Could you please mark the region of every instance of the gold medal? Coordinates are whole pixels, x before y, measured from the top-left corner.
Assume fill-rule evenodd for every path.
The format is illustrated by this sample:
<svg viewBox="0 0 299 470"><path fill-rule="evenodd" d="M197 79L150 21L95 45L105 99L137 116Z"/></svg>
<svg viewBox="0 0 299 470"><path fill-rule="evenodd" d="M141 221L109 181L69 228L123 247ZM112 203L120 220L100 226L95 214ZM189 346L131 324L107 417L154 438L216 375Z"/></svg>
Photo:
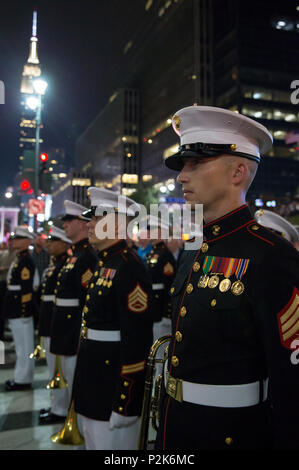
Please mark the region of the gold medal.
<svg viewBox="0 0 299 470"><path fill-rule="evenodd" d="M96 283L98 285L102 285L103 281L103 278L99 278Z"/></svg>
<svg viewBox="0 0 299 470"><path fill-rule="evenodd" d="M244 286L242 282L239 280L235 282L232 285L231 289L233 294L237 296L242 294L244 290Z"/></svg>
<svg viewBox="0 0 299 470"><path fill-rule="evenodd" d="M112 280L109 280L107 284L107 285L109 289L112 285Z"/></svg>
<svg viewBox="0 0 299 470"><path fill-rule="evenodd" d="M208 285L209 277L206 273L205 275L202 275L199 280L198 285L199 288L204 288Z"/></svg>
<svg viewBox="0 0 299 470"><path fill-rule="evenodd" d="M211 276L208 282L208 286L209 288L213 288L217 287L217 286L219 283L219 277L216 275L212 275L214 276Z"/></svg>
<svg viewBox="0 0 299 470"><path fill-rule="evenodd" d="M229 290L231 286L231 282L229 278L226 278L224 279L220 282L219 289L221 292L225 292Z"/></svg>
<svg viewBox="0 0 299 470"><path fill-rule="evenodd" d="M107 282L109 282L105 279L103 282L103 286L107 286Z"/></svg>

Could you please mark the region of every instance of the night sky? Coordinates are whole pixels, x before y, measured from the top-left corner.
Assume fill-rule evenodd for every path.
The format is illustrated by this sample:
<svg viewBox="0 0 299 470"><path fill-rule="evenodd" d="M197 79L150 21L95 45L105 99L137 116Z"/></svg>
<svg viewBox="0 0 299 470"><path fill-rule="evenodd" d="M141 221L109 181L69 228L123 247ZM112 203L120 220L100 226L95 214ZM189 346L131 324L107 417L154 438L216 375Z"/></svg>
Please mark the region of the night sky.
<svg viewBox="0 0 299 470"><path fill-rule="evenodd" d="M1 163L0 182L0 193L5 192L6 187L13 184L15 175L18 170L20 152L18 147L20 108L20 86L23 67L28 58L33 10L37 7L38 15L37 35L38 39L38 53L43 75L48 83L42 116L44 126L41 137L45 140L45 147L41 147L41 151L46 151L46 147L65 147L67 152L67 166L74 164L74 147L75 141L105 105L111 95L118 87L125 86L125 78L120 73L121 64L124 59L123 50L125 45L138 30L142 30L146 17L144 6L146 0L87 0L83 1L55 0L48 1L10 0L0 4L0 78L5 84L5 105L0 105L0 159Z"/></svg>

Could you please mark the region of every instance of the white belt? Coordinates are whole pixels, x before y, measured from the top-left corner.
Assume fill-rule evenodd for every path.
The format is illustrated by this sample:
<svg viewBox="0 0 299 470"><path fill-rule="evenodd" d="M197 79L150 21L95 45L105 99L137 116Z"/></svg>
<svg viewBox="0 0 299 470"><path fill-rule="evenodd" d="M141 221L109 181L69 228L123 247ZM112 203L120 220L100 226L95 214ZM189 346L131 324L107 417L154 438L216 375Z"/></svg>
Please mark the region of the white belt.
<svg viewBox="0 0 299 470"><path fill-rule="evenodd" d="M54 301L55 299L55 295L43 295L41 299L42 301L47 302Z"/></svg>
<svg viewBox="0 0 299 470"><path fill-rule="evenodd" d="M20 291L21 289L21 285L8 285L7 288L8 290L13 291Z"/></svg>
<svg viewBox="0 0 299 470"><path fill-rule="evenodd" d="M70 299L56 298L56 306L69 307L74 307L79 306L79 299Z"/></svg>
<svg viewBox="0 0 299 470"><path fill-rule="evenodd" d="M155 283L157 284L153 284L152 287L153 290L161 290L165 288L165 285L162 283Z"/></svg>
<svg viewBox="0 0 299 470"><path fill-rule="evenodd" d="M97 330L87 328L87 338L92 340L101 341L120 341L121 337L120 331L118 330Z"/></svg>
<svg viewBox="0 0 299 470"><path fill-rule="evenodd" d="M233 385L211 385L192 383L171 377L167 372L166 374L166 391L171 397L181 402L183 401L199 405L230 408L246 407L255 405L260 402L260 385L259 381L245 384ZM268 382L268 378L263 381L263 401L267 400Z"/></svg>

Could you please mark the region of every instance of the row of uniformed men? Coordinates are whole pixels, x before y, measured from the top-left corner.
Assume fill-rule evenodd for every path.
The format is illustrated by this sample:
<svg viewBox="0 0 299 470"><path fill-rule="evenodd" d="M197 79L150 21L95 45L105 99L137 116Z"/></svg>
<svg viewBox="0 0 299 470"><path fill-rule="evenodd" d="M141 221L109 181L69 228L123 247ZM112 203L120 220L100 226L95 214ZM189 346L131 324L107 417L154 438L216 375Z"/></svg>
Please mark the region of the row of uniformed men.
<svg viewBox="0 0 299 470"><path fill-rule="evenodd" d="M87 449L125 449L136 448L145 369L149 349L154 339L170 332L170 317L169 290L175 271L175 259L161 238L152 241L153 248L145 265L124 240L113 239L99 240L95 232L95 223L99 219L96 210L116 205L117 193L106 190L90 187L91 210L71 201L65 201L65 214L62 218L64 231L54 226L49 234L47 246L51 257L51 262L42 279L39 321L39 332L46 354L50 377L53 377L59 356L62 373L69 387L51 391L51 407L40 410L40 424L63 422L73 399ZM24 227L16 227L13 244L18 253L9 273L5 309L13 334L16 351L16 362L13 380L8 380L5 385L7 391L31 389L34 371L34 361L28 357L33 350L33 279L34 267L27 248L33 235ZM135 203L127 197L127 204ZM130 432L121 430L129 426Z"/></svg>
<svg viewBox="0 0 299 470"><path fill-rule="evenodd" d="M254 178L262 154L270 150L273 138L265 127L249 118L225 109L193 105L178 111L172 120L173 128L180 137L181 144L177 152L165 160L166 167L179 172L178 180L183 186L184 199L191 205L203 204L203 242L199 249L182 253L170 291L172 330L156 445L156 449L170 450L239 449L298 449L299 435L298 431L299 409L298 404L299 380L296 351L299 329L298 309L299 301L298 253L291 244L267 229L254 219L245 201L247 191ZM71 343L74 351L67 357L76 356L78 341L73 341L76 330L78 338L83 307L83 337L80 341L72 395L76 410L83 421L83 430L87 448L110 449L135 448L142 397L146 358L152 339L151 284L144 267L123 241L99 240L95 233L101 206L114 206L109 198L97 199L96 192L90 196L92 205L89 215L88 240L100 252L95 271L86 265L78 278L73 274L81 256L75 252L77 243L71 235L72 222L64 225L66 234L73 242L74 253L66 260L55 296L52 327L59 323L60 332L53 353L64 355L66 344ZM79 320L70 335L71 319L77 308ZM274 220L274 231L287 233L289 227L279 228L278 220ZM84 284L86 296L79 305L78 294ZM76 284L77 294L73 295L72 284Z"/></svg>

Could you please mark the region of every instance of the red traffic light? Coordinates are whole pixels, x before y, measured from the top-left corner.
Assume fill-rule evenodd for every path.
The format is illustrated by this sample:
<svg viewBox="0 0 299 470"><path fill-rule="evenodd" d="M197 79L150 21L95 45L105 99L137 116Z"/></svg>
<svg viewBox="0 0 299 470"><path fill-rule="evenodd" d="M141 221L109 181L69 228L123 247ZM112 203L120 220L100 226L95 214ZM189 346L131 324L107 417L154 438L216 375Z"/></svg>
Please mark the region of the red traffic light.
<svg viewBox="0 0 299 470"><path fill-rule="evenodd" d="M41 152L40 157L41 162L45 162L47 161L49 157L48 158L48 154L44 153L42 153Z"/></svg>
<svg viewBox="0 0 299 470"><path fill-rule="evenodd" d="M22 180L22 182L20 184L20 189L23 191L25 191L29 189L30 187L30 182L27 180Z"/></svg>

